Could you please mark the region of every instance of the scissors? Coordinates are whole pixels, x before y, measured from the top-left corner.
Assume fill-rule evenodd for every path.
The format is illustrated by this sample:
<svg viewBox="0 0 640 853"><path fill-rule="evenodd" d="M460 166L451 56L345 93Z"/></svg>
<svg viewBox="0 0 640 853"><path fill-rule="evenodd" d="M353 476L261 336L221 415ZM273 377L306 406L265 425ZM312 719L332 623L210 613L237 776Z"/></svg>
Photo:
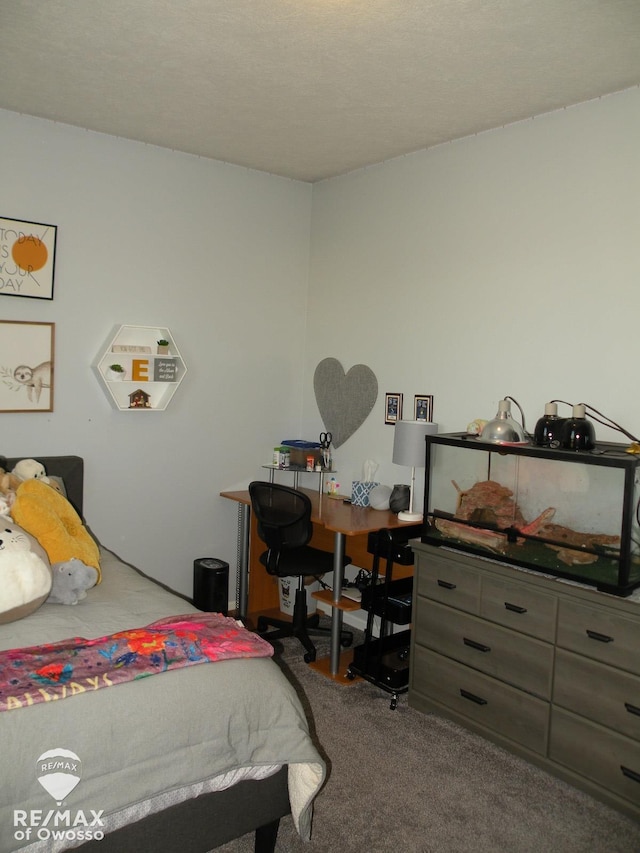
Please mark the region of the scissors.
<svg viewBox="0 0 640 853"><path fill-rule="evenodd" d="M319 438L320 443L323 449L328 450L331 444L332 440L332 432L321 432Z"/></svg>

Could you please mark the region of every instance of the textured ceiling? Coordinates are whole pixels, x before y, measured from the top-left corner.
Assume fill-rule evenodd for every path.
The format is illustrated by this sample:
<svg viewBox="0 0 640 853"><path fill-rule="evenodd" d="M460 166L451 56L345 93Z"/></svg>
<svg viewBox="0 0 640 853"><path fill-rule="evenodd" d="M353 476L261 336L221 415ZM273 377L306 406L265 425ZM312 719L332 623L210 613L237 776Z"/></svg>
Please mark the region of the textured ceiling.
<svg viewBox="0 0 640 853"><path fill-rule="evenodd" d="M314 181L640 84L640 0L178 0L0 0L0 108L32 115L306 181Z"/></svg>

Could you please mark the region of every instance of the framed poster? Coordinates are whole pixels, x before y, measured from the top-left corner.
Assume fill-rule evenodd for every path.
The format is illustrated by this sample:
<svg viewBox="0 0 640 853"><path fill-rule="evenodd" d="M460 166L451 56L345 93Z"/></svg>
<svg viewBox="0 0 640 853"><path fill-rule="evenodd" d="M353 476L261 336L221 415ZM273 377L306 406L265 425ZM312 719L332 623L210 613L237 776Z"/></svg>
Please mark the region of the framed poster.
<svg viewBox="0 0 640 853"><path fill-rule="evenodd" d="M393 424L402 419L402 415L403 395L400 393L385 393L385 424Z"/></svg>
<svg viewBox="0 0 640 853"><path fill-rule="evenodd" d="M53 412L54 370L54 343L55 323L7 321L0 320L0 412Z"/></svg>
<svg viewBox="0 0 640 853"><path fill-rule="evenodd" d="M414 419L417 421L428 422L432 422L433 418L433 395L416 395L414 398Z"/></svg>
<svg viewBox="0 0 640 853"><path fill-rule="evenodd" d="M53 300L55 253L57 227L52 225L0 218L0 295L17 296Z"/></svg>

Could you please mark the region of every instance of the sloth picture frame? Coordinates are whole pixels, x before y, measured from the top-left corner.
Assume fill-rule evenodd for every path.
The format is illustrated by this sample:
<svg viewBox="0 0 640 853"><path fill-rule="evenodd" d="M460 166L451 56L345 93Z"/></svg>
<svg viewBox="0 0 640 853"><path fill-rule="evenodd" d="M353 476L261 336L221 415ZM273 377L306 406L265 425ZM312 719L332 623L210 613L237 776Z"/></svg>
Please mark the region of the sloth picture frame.
<svg viewBox="0 0 640 853"><path fill-rule="evenodd" d="M54 360L55 324L44 322L10 321L0 320L0 412L52 412L54 395Z"/></svg>

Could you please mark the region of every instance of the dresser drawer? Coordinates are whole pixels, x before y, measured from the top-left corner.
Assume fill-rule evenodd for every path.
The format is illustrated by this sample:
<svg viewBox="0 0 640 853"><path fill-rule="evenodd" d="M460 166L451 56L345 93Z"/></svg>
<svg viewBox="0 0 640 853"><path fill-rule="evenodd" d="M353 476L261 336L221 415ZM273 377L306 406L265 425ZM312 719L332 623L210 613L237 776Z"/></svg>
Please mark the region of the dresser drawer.
<svg viewBox="0 0 640 853"><path fill-rule="evenodd" d="M557 598L522 583L508 581L485 575L481 582L481 597L480 614L490 620L546 641L553 642L555 637L557 606Z"/></svg>
<svg viewBox="0 0 640 853"><path fill-rule="evenodd" d="M640 807L640 744L561 709L554 707L551 716L549 758L575 771Z"/></svg>
<svg viewBox="0 0 640 853"><path fill-rule="evenodd" d="M479 609L480 585L480 576L478 572L452 559L443 558L436 553L428 556L420 555L418 573L418 594L471 613L478 613Z"/></svg>
<svg viewBox="0 0 640 853"><path fill-rule="evenodd" d="M553 702L616 731L631 737L640 742L640 678L627 672L622 671L558 648L556 655Z"/></svg>
<svg viewBox="0 0 640 853"><path fill-rule="evenodd" d="M465 666L422 647L413 647L414 682L420 685L419 692L459 714L485 727L542 755L546 753L549 710L548 703L493 679Z"/></svg>
<svg viewBox="0 0 640 853"><path fill-rule="evenodd" d="M625 616L607 608L594 608L563 599L559 602L559 612L557 641L558 645L620 668L625 669L640 675L640 619L635 619Z"/></svg>
<svg viewBox="0 0 640 853"><path fill-rule="evenodd" d="M427 647L517 687L547 699L551 697L551 687L553 664L553 646L462 612L454 610L427 599L419 599L414 629L416 643Z"/></svg>

